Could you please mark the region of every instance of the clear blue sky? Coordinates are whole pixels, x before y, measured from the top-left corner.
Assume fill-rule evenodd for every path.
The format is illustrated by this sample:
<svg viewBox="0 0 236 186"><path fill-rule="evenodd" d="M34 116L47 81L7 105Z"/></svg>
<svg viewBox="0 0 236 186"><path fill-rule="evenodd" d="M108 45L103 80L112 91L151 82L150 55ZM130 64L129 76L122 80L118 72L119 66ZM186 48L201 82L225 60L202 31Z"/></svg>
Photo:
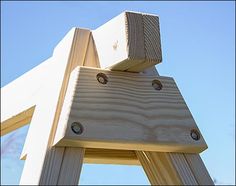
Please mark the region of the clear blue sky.
<svg viewBox="0 0 236 186"><path fill-rule="evenodd" d="M235 184L235 16L235 2L229 2L1 2L1 87L33 68L52 55L53 49L57 44L72 27L80 27L94 29L125 10L131 10L156 14L160 16L163 63L156 66L161 75L174 77L209 147L201 155L211 175L218 184ZM80 184L149 184L141 167L136 166L92 165L83 165ZM23 161L18 160L28 126L12 134L2 137L2 146L1 169L1 184L18 184L23 166Z"/></svg>

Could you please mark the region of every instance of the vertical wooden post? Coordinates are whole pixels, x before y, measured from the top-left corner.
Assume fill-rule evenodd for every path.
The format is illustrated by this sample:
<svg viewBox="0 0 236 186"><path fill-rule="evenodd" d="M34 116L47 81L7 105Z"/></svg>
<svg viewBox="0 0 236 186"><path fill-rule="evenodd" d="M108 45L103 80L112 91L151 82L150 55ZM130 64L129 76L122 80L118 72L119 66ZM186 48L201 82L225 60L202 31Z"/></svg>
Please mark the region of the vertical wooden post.
<svg viewBox="0 0 236 186"><path fill-rule="evenodd" d="M29 184L34 185L40 184L43 185L53 185L64 182L60 176L67 169L63 161L68 161L70 164L74 162L78 169L76 174L70 183L75 184L74 182L78 179L82 164L84 153L84 149L79 149L69 148L65 150L64 147L52 147L58 121L64 100L65 95L67 91L67 87L69 82L70 74L75 67L88 64L97 68L99 63L96 54L93 50L95 49L91 33L90 30L76 29L71 33L61 42L54 52L53 60L54 64L51 68L51 76L49 81L45 82L45 86L42 92L41 97L38 101L29 131L27 137L26 146L24 150L27 157L21 179L20 184L25 185ZM77 154L77 159L69 160L73 153ZM89 58L91 61L86 60L86 53ZM40 132L40 135L34 135ZM48 97L48 101L44 100ZM66 178L67 181L70 178Z"/></svg>

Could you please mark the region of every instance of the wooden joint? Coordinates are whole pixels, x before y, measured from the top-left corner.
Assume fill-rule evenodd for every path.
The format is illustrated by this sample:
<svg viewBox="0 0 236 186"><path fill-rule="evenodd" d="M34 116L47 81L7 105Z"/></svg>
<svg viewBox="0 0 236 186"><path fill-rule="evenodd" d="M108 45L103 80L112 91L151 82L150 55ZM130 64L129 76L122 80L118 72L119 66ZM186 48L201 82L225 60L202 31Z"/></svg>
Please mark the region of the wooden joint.
<svg viewBox="0 0 236 186"><path fill-rule="evenodd" d="M55 146L68 146L90 148L98 148L128 150L140 150L170 152L183 152L198 153L206 149L207 146L187 106L173 79L169 77L157 76L135 73L113 71L84 67L79 67L72 72L59 121L54 142ZM96 74L105 74L107 83L100 83ZM193 138L191 131L198 131L199 138Z"/></svg>

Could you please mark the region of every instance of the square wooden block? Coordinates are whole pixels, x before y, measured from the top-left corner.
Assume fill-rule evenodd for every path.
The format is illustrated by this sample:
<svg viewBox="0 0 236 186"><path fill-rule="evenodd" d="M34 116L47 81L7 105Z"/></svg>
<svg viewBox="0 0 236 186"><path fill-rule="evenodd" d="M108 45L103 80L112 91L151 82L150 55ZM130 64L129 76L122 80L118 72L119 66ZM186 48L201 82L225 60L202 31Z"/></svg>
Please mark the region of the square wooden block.
<svg viewBox="0 0 236 186"><path fill-rule="evenodd" d="M93 36L97 50L98 55L101 67L113 70L127 71L134 72L140 72L149 67L156 65L162 61L162 55L160 34L159 17L156 15L147 14L138 12L134 12L126 11L117 16L96 29L92 31Z"/></svg>

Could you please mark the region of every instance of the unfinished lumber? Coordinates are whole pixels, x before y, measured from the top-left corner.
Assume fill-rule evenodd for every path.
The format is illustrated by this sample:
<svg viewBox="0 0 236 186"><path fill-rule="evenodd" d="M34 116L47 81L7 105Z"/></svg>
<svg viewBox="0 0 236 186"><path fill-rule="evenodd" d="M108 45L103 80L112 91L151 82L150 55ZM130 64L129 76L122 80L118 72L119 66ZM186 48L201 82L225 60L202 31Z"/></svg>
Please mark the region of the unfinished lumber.
<svg viewBox="0 0 236 186"><path fill-rule="evenodd" d="M196 185L198 184L186 160L185 159L183 154L179 153L166 153L154 152L136 151L137 156L147 175L151 184L154 185Z"/></svg>
<svg viewBox="0 0 236 186"><path fill-rule="evenodd" d="M196 183L199 185L214 185L214 184L199 154L187 153L167 153L169 152L163 153L157 152L135 151L137 157L144 169L148 177L151 184L154 185L195 185ZM150 74L159 77L159 75L156 69L150 68L145 71L146 74ZM167 164L168 157L172 157L172 161L168 161ZM188 180L186 176L189 176L190 180Z"/></svg>
<svg viewBox="0 0 236 186"><path fill-rule="evenodd" d="M79 180L82 167L83 163L84 151L86 150L83 148L74 148L69 147L65 148L64 156L63 160L61 164L60 173L57 183L57 185L78 185Z"/></svg>
<svg viewBox="0 0 236 186"><path fill-rule="evenodd" d="M78 183L83 162L88 163L99 163L137 165L142 165L150 181L154 185L158 184L163 185L169 184L176 185L201 185L213 183L198 153L202 152L207 146L173 78L158 75L154 65L162 62L159 22L159 18L154 15L131 12L125 12L92 32L90 30L75 28L71 30L55 49L52 57L4 88L5 103L0 105L5 111L1 124L1 135L6 134L26 124L31 122L22 154L22 158L26 159L20 183L24 185L77 185ZM18 96L14 97L15 92L22 89L28 92L21 91Z"/></svg>
<svg viewBox="0 0 236 186"><path fill-rule="evenodd" d="M104 70L95 68L79 67L72 72L70 81L69 92L65 98L59 122L54 144L58 146L71 146L89 148L99 148L129 150L144 150L168 152L200 152L208 148L196 125L189 110L176 85L173 78L160 76L159 77L143 74ZM74 123L78 123L78 125L83 131L78 134L72 130ZM106 84L99 83L98 74L101 74L108 79ZM195 140L191 137L191 130L198 130L199 139ZM161 82L162 90L156 90L153 81Z"/></svg>
<svg viewBox="0 0 236 186"><path fill-rule="evenodd" d="M100 149L93 149L89 148L91 149L86 149L86 152L84 158L84 162L87 163L96 163L117 164L121 164L134 165L139 164L139 162L134 152L133 151L125 150L126 151L122 150ZM92 36L91 34L89 37L89 42L85 53L82 48L78 48L79 44L79 40L75 39L74 41L74 45L73 50L74 51L72 61L76 61L80 60L83 61L79 63L86 66L97 67L99 67L99 63L96 52L96 47L94 46L94 42ZM21 160L26 160L27 155L28 151L28 143L31 143L30 131L29 131L21 156ZM61 54L63 50L65 50L65 42L59 44L54 51L54 55L56 55ZM51 62L56 65L56 60L55 62ZM82 51L79 55L78 51ZM74 36L77 37L78 39L78 36ZM67 89L70 90L70 88ZM61 47L62 49L59 48ZM41 125L40 123L39 126ZM63 48L64 45L64 49Z"/></svg>
<svg viewBox="0 0 236 186"><path fill-rule="evenodd" d="M51 174L55 170L50 169L50 162L53 162L59 153L56 147L53 152L51 146L57 126L57 122L61 111L61 107L67 90L68 81L70 76L70 72L78 65L83 65L89 39L90 35L90 31L81 29L72 29L68 34L62 41L56 49L54 53L53 58L54 62L57 63L56 70L52 68L50 79L46 83L45 87L45 91L41 94L42 98L38 100L36 109L33 117L31 123L27 137L26 149L27 153L27 159L25 163L22 175L20 184L26 185L29 184L34 185L39 184L51 184L45 181L47 176ZM41 131L40 135L35 135L40 131Z"/></svg>
<svg viewBox="0 0 236 186"><path fill-rule="evenodd" d="M6 134L29 123L31 120L36 104L37 100L41 97L40 93L45 83L50 76L53 70L57 68L58 63L54 61L52 57L43 62L39 65L22 75L12 82L1 88L1 136ZM63 56L66 52L70 51L70 45L65 48L66 43L64 42L68 41L68 38L62 41L62 42L58 44L54 51L54 57L56 56L64 58ZM86 54L83 56L75 56L73 60L83 60ZM82 48L75 48L79 46L76 42L74 50L78 51ZM79 55L82 53L74 52L74 55ZM86 65L88 66L93 63L91 63Z"/></svg>
<svg viewBox="0 0 236 186"><path fill-rule="evenodd" d="M19 128L24 126L25 125L30 123L32 118L32 116L34 112L35 106L33 106L29 108L6 120L1 123L1 136L5 135L13 131L14 131Z"/></svg>
<svg viewBox="0 0 236 186"><path fill-rule="evenodd" d="M111 164L130 165L140 165L140 163L134 151L128 150L107 149L90 148L86 148L85 153L84 159L84 163L101 164Z"/></svg>
<svg viewBox="0 0 236 186"><path fill-rule="evenodd" d="M93 67L99 67L99 62L97 57L96 50L95 46L93 46L94 42L90 31L85 36L83 32L78 29L72 29L59 44L55 47L53 55L55 57L52 59L58 59L52 64L53 66L52 67L48 67L50 74L46 77L50 77L53 73L58 73L58 75L60 75L59 71L55 72L53 70L59 68L58 65L62 65L66 63L67 61L68 55L71 55L69 56L70 66L67 68L74 69L77 65L81 66L85 65ZM26 141L20 158L23 160L26 159L28 142L31 139L27 136ZM66 78L69 78L70 72L69 74L68 69L66 73ZM88 46L84 46L80 43L87 43L89 42ZM59 60L64 60L64 63L60 63L62 62ZM64 66L65 67L61 68L62 70L66 67ZM87 60L87 56L89 56L88 58ZM65 72L61 72L62 74ZM90 60L89 62L87 61ZM39 95L42 97L40 94Z"/></svg>
<svg viewBox="0 0 236 186"><path fill-rule="evenodd" d="M82 167L84 154L84 149L82 148L74 148L68 147L66 148L62 147L56 148L54 147L49 150L55 155L50 157L48 170L43 172L42 178L39 183L39 185L77 185L78 183Z"/></svg>
<svg viewBox="0 0 236 186"><path fill-rule="evenodd" d="M92 32L93 34L98 53L100 64L102 68L107 68L112 70L116 70L136 72L141 72L147 68L159 63L162 61L161 43L160 38L159 19L156 15L145 14L134 12L124 12L119 15L106 23Z"/></svg>
<svg viewBox="0 0 236 186"><path fill-rule="evenodd" d="M193 173L195 178L199 185L214 185L214 183L205 166L204 163L201 158L199 154L192 154L186 153L184 155L187 162L188 162L190 169L191 167L192 173Z"/></svg>

